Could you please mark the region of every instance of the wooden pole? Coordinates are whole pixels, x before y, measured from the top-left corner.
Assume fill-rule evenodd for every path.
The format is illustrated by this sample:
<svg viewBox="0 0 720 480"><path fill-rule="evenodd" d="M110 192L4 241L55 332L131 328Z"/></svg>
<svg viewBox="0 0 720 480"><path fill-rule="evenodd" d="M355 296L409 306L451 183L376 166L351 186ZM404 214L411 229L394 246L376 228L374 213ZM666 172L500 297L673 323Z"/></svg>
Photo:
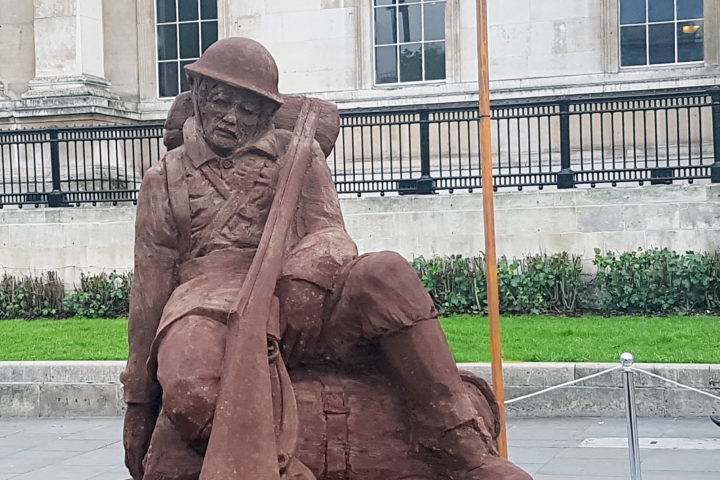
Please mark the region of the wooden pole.
<svg viewBox="0 0 720 480"><path fill-rule="evenodd" d="M501 426L502 430L498 439L499 452L503 457L508 458L504 398L504 387L502 365L502 350L497 258L495 239L492 156L492 148L489 85L488 33L487 24L487 0L476 0L477 10L479 97L479 107L481 138L481 164L486 266L487 292L493 388L499 404Z"/></svg>

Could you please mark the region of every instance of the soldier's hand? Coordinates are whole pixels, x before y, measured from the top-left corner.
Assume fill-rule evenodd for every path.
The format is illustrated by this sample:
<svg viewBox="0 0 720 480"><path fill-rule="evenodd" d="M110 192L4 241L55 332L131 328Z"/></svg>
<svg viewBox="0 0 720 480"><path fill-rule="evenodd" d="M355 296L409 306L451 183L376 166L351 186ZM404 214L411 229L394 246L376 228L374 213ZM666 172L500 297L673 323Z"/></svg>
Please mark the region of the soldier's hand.
<svg viewBox="0 0 720 480"><path fill-rule="evenodd" d="M124 421L123 436L123 440L125 451L125 464L134 480L142 480L144 474L143 461L149 447L150 441L155 425L157 417L157 407L152 405L140 404L128 404Z"/></svg>
<svg viewBox="0 0 720 480"><path fill-rule="evenodd" d="M285 280L278 285L278 295L280 299L280 314L286 325L282 340L282 351L285 362L291 368L296 366L302 361L313 355L316 351L322 325L322 312L326 291L312 283L300 280Z"/></svg>

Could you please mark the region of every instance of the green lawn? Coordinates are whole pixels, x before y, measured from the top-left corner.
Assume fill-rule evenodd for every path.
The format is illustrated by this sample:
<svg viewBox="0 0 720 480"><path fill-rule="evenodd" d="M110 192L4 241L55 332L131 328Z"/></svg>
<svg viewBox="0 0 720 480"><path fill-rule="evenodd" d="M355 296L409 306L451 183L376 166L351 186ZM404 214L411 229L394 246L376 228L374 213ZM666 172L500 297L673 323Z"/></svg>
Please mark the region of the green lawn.
<svg viewBox="0 0 720 480"><path fill-rule="evenodd" d="M617 362L622 351L632 351L640 362L687 363L720 363L720 318L713 316L681 316L654 318L585 316L576 318L539 316L503 316L503 352L505 361L576 361ZM64 320L0 320L0 360L123 360L127 358L127 319L68 319ZM483 317L455 316L441 320L456 359L461 362L490 360L487 319Z"/></svg>
<svg viewBox="0 0 720 480"><path fill-rule="evenodd" d="M502 316L503 358L507 361L580 362L619 362L619 355L627 350L634 354L638 362L679 363L720 363L720 316L677 316L653 318L641 317L617 317L587 316L572 318L527 315L529 316ZM486 317L456 316L441 320L457 362L490 361L488 324Z"/></svg>

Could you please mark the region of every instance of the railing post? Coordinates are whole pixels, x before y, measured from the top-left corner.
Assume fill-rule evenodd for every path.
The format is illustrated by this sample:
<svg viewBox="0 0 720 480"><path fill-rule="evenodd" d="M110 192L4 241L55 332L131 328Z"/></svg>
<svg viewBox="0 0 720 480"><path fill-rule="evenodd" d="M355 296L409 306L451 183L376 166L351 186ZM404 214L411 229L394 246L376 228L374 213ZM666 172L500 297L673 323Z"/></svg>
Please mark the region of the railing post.
<svg viewBox="0 0 720 480"><path fill-rule="evenodd" d="M420 144L421 166L421 177L417 180L416 191L417 194L434 194L434 181L430 174L430 151L429 118L429 112L423 109L420 113Z"/></svg>
<svg viewBox="0 0 720 480"><path fill-rule="evenodd" d="M631 480L642 480L639 449L639 438L638 433L634 389L634 374L632 368L636 357L631 353L625 352L620 357L622 367L626 405L628 440L628 448L630 464L630 474Z"/></svg>
<svg viewBox="0 0 720 480"><path fill-rule="evenodd" d="M564 100L559 102L560 128L561 169L557 176L557 187L562 189L574 187L574 174L571 169L570 162L570 114L569 110L570 104L568 101Z"/></svg>
<svg viewBox="0 0 720 480"><path fill-rule="evenodd" d="M48 193L47 198L49 208L50 207L59 207L65 204L60 182L60 160L58 138L58 128L54 126L49 129L51 164L52 191Z"/></svg>
<svg viewBox="0 0 720 480"><path fill-rule="evenodd" d="M710 88L710 93L712 100L712 114L713 136L714 162L711 168L711 183L720 183L720 86L715 86Z"/></svg>

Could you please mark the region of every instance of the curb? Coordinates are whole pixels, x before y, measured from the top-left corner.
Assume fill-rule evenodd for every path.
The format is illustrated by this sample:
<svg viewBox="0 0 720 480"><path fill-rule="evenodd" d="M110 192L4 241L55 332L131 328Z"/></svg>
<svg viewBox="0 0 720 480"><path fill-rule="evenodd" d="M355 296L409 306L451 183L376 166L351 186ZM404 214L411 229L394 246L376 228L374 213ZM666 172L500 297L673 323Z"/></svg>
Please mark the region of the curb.
<svg viewBox="0 0 720 480"><path fill-rule="evenodd" d="M119 376L125 365L124 361L49 361L45 362L0 362L0 417L49 417L112 416L123 415L125 408ZM507 407L507 416L524 417L589 416L625 416L625 405L620 371L614 371L609 374L512 404ZM712 399L665 383L658 379L635 374L635 392L638 414L642 416L674 417L685 416L705 416L720 410L720 404ZM605 363L506 363L504 367L505 397L510 399L592 374L617 365ZM641 368L678 382L720 396L720 364L636 364ZM458 367L472 372L491 383L490 363L460 363Z"/></svg>

